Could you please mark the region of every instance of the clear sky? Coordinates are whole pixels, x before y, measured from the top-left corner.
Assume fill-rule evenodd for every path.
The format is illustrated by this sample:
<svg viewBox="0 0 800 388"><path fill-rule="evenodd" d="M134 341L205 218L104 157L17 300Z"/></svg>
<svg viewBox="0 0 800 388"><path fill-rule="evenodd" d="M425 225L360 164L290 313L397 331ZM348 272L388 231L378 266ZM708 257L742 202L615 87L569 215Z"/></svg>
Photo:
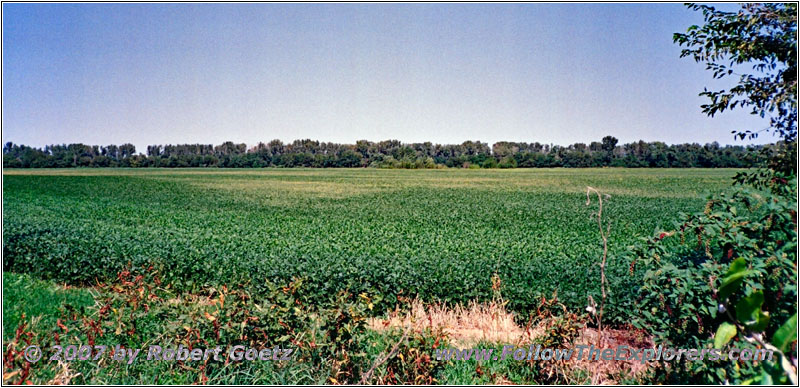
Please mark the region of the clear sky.
<svg viewBox="0 0 800 388"><path fill-rule="evenodd" d="M674 143L718 141L723 144L747 144L733 140L731 129L764 129L769 123L740 110L708 118L698 108L705 100L697 95L704 87L731 86L713 81L703 65L678 56L681 48L672 43L672 34L702 22L702 16L678 4L7 4L3 4L2 140L36 146L55 143L120 144L131 141L143 153L147 144L246 142L250 145L277 138L286 141L303 138L344 143L398 139L405 142L459 143L465 140L542 142L565 145L577 142L589 143L610 134L624 142L640 140ZM758 142L775 141L765 133Z"/></svg>

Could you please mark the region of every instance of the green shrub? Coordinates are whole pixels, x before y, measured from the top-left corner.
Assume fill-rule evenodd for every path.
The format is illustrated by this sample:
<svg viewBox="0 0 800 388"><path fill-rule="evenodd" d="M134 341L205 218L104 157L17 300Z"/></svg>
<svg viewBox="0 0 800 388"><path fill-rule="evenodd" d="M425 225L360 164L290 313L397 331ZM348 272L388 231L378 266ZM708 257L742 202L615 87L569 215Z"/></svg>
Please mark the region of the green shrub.
<svg viewBox="0 0 800 388"><path fill-rule="evenodd" d="M720 326L732 328L739 323L731 317L753 314L758 318L760 311L769 316L757 324L749 324L731 337L732 342L723 344L740 348L764 347L750 338L771 338L797 311L797 269L796 265L797 235L796 193L796 186L788 181L789 188L778 194L742 187L730 195L711 196L703 212L684 215L672 231L660 232L632 247L631 270L641 266L645 271L638 303L640 313L633 317L636 325L654 334L658 342L670 346L688 348L720 347ZM714 384L751 382L762 377L764 370L772 368L770 363L754 364L750 362L721 361L717 362L679 362L662 365L664 382ZM758 299L764 301L749 307L738 302ZM796 358L796 348L791 348L788 353ZM676 239L679 244L669 244Z"/></svg>

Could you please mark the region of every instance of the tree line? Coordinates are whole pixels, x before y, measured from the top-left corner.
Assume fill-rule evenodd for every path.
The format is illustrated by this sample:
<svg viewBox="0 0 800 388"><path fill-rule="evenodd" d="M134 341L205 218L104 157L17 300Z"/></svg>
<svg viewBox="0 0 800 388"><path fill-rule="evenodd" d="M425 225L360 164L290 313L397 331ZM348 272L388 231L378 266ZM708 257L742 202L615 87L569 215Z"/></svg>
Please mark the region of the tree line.
<svg viewBox="0 0 800 388"><path fill-rule="evenodd" d="M258 167L319 167L434 168L449 167L472 168L595 167L752 167L760 163L778 145L738 146L721 146L715 142L702 145L696 143L668 145L662 142L647 142L641 141L619 145L617 139L608 135L600 141L562 146L549 144L501 141L491 145L478 141L466 141L460 144L403 143L398 140L388 140L376 142L361 140L353 144L322 142L307 139L284 143L277 139L248 148L244 143L225 142L219 145L206 144L148 145L145 154L137 153L133 144L99 146L79 144L53 145L37 148L7 142L3 148L3 168L129 167L222 167L235 168Z"/></svg>

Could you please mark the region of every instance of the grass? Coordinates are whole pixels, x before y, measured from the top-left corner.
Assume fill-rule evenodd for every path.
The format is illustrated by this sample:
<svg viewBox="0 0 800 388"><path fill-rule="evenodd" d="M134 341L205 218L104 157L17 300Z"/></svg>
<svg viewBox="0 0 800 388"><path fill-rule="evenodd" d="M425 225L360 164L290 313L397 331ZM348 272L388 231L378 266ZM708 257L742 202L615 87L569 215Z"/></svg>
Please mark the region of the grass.
<svg viewBox="0 0 800 388"><path fill-rule="evenodd" d="M466 306L457 305L450 307L434 303L426 305L418 300L414 300L402 311L392 311L385 317L370 319L369 324L370 329L380 332L390 330L413 328L418 330L442 328L447 335L451 346L466 348L471 347L482 341L492 343L517 343L528 339L540 333L527 332L515 322L514 315L506 310L502 303L480 303L472 302Z"/></svg>
<svg viewBox="0 0 800 388"><path fill-rule="evenodd" d="M64 288L53 283L33 278L29 275L4 272L3 277L3 341L12 339L23 315L30 321L35 322L34 329L54 327L61 311L68 309L82 310L94 304L94 298L91 291L87 289L69 288Z"/></svg>

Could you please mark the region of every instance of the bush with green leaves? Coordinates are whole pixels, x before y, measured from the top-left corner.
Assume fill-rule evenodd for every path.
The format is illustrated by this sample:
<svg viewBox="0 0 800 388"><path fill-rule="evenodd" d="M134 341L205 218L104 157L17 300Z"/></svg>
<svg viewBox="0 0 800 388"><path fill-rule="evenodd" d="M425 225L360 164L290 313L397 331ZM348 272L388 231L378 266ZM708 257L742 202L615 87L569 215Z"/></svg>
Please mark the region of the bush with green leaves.
<svg viewBox="0 0 800 388"><path fill-rule="evenodd" d="M733 194L710 197L703 212L683 215L673 230L660 232L631 247L631 270L641 266L645 271L643 282L637 302L641 314L633 323L653 333L659 343L670 346L688 348L732 347L745 348L764 348L770 339L781 344L779 348L788 358L797 359L797 347L782 334L797 312L797 210L796 193L796 183L786 180L782 189L769 192L741 186ZM756 364L740 361L664 363L661 378L667 382L724 383L742 383L762 379L766 382L786 382L770 363Z"/></svg>

